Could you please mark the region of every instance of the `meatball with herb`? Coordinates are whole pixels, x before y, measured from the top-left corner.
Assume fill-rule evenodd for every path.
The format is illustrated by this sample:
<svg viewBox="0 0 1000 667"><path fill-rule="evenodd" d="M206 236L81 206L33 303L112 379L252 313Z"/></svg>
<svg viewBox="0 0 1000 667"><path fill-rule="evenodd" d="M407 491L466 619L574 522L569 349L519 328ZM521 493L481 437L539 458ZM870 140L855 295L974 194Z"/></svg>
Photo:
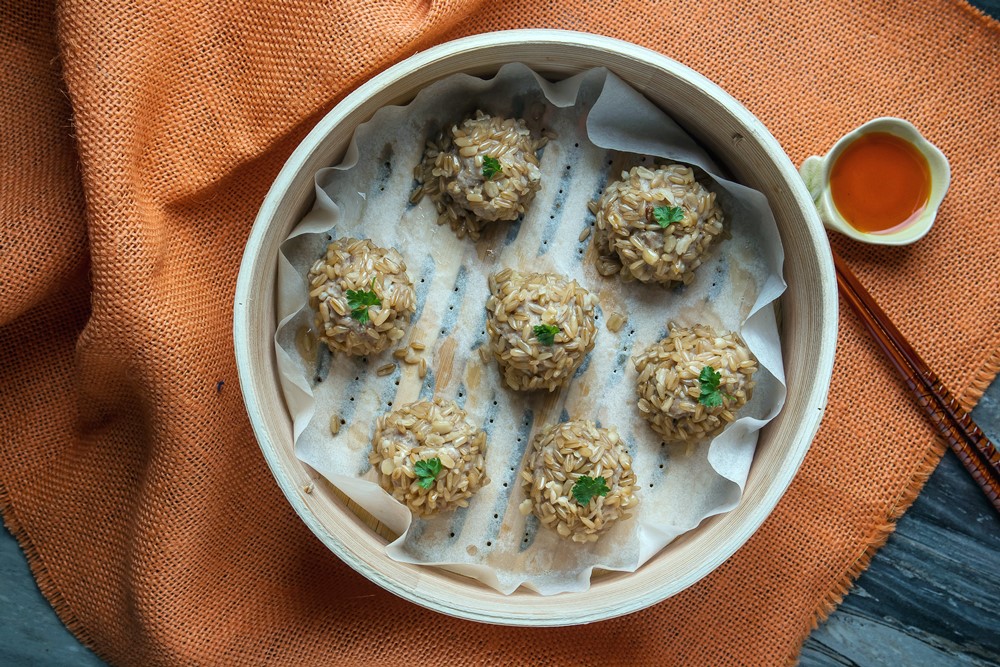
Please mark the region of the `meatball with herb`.
<svg viewBox="0 0 1000 667"><path fill-rule="evenodd" d="M668 336L648 348L633 360L638 374L636 387L639 413L649 422L650 426L668 442L693 444L710 439L722 432L751 397L754 384L752 380L758 364L739 335L735 333L719 334L709 326L697 325L691 328L670 326Z"/></svg>
<svg viewBox="0 0 1000 667"><path fill-rule="evenodd" d="M460 238L467 234L475 241L488 225L500 221L511 221L523 214L539 189L541 176L537 151L545 144L546 139L535 139L523 119L499 118L478 111L475 116L447 129L435 140L428 141L422 162L414 171L419 185L410 198L414 203L425 195L429 196L438 210L438 224L449 224Z"/></svg>
<svg viewBox="0 0 1000 667"><path fill-rule="evenodd" d="M376 472L380 486L417 515L424 516L468 506L469 499L481 488L490 482L485 470L486 434L468 421L467 413L452 401L435 396L432 401L422 401L401 406L378 419L369 460Z"/></svg>
<svg viewBox="0 0 1000 667"><path fill-rule="evenodd" d="M397 250L378 247L369 239L340 238L330 243L324 256L313 264L308 275L310 304L316 312L314 319L319 339L332 350L358 356L380 352L402 338L416 305L416 295L404 261Z"/></svg>
<svg viewBox="0 0 1000 667"><path fill-rule="evenodd" d="M503 374L506 385L512 389L522 391L542 389L552 391L566 384L594 346L596 337L595 308L597 299L573 280L551 273L534 273L522 274L508 268L489 277L490 293L486 306L488 312L486 325L492 352Z"/></svg>
<svg viewBox="0 0 1000 667"><path fill-rule="evenodd" d="M628 519L638 505L636 477L632 469L632 460L615 428L599 428L592 421L574 420L545 428L535 438L521 474L521 482L526 498L519 507L523 515L534 514L544 526L554 530L562 537L583 543L595 541L617 522Z"/></svg>
<svg viewBox="0 0 1000 667"><path fill-rule="evenodd" d="M623 173L621 180L611 183L591 208L596 217L594 241L597 252L597 269L604 276L620 274L624 280L663 284L690 283L713 243L723 230L723 213L716 201L716 195L697 182L692 168L677 163L651 169L640 166Z"/></svg>

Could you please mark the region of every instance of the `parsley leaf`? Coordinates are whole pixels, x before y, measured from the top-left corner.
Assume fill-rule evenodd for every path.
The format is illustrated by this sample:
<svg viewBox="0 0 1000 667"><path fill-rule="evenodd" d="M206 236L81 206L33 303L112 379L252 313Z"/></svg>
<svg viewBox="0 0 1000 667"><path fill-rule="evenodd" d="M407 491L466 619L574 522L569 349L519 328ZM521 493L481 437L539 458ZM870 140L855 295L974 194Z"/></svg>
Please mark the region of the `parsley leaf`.
<svg viewBox="0 0 1000 667"><path fill-rule="evenodd" d="M380 299L374 292L375 278L371 282L372 290L347 290L346 294L349 308L351 308L351 317L362 324L368 323L370 319L369 312L369 306L382 306Z"/></svg>
<svg viewBox="0 0 1000 667"><path fill-rule="evenodd" d="M665 229L673 223L681 222L684 218L684 211L681 207L667 206L658 206L653 209L653 216L655 220L660 227Z"/></svg>
<svg viewBox="0 0 1000 667"><path fill-rule="evenodd" d="M533 327L536 338L544 345L550 346L554 344L554 338L556 334L560 333L560 328L554 325L541 324Z"/></svg>
<svg viewBox="0 0 1000 667"><path fill-rule="evenodd" d="M604 477L593 478L588 476L581 476L572 487L571 493L580 505L586 506L594 496L606 496L610 490Z"/></svg>
<svg viewBox="0 0 1000 667"><path fill-rule="evenodd" d="M438 475L441 472L442 466L440 459L436 457L429 459L415 462L414 471L418 479L418 483L421 488L429 489L433 486Z"/></svg>
<svg viewBox="0 0 1000 667"><path fill-rule="evenodd" d="M491 180L498 173L502 172L501 164L498 159L488 156L483 156L483 175L487 180Z"/></svg>
<svg viewBox="0 0 1000 667"><path fill-rule="evenodd" d="M719 407L723 405L723 397L734 398L720 389L721 375L710 366L704 366L699 376L700 390L699 403L707 407Z"/></svg>

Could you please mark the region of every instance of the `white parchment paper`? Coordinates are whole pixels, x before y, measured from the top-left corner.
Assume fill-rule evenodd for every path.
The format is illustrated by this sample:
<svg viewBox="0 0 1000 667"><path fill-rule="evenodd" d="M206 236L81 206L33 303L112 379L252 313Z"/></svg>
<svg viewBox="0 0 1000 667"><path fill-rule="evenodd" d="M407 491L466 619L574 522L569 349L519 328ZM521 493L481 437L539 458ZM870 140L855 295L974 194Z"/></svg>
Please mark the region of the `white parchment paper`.
<svg viewBox="0 0 1000 667"><path fill-rule="evenodd" d="M739 500L751 464L759 429L777 414L785 399L784 375L773 303L786 287L781 275L783 250L764 195L722 178L716 164L670 117L605 69L597 69L551 84L521 64L509 64L490 80L457 74L423 89L409 105L383 108L358 129L343 163L316 174L316 204L280 248L276 352L285 399L293 419L296 455L401 536L386 548L396 560L443 567L475 578L507 594L523 585L544 595L587 589L593 569L633 571L673 540L708 517L734 508ZM594 224L586 204L630 166L676 160L696 166L714 182L731 237L717 243L691 285L670 290L597 275L590 238L580 242L580 232ZM457 238L448 226L437 226L435 209L427 198L412 206L408 201L425 140L476 110L524 118L536 132L556 132L541 156L542 188L522 221L495 224L478 242ZM305 359L296 346L296 333L313 325L305 274L332 238L366 238L401 251L417 290L418 308L404 342L423 341L430 370L422 381L415 366L399 365L393 374L377 378L375 369L394 360L390 351L365 359L330 354L323 345L316 360ZM631 357L664 336L670 320L683 325L703 323L740 332L760 363L753 398L721 436L689 452L663 443L638 414ZM600 298L597 345L566 390L523 395L506 389L494 362L483 364L477 350L488 343L485 328L488 274L509 266L522 271L554 271L573 278ZM540 428L572 417L617 426L634 460L641 500L635 519L617 525L596 543L583 545L566 541L517 510L524 497L517 479L526 447ZM377 416L397 405L430 397L436 393L457 401L488 434L487 471L493 482L472 498L470 507L420 520L379 488L367 459ZM629 318L618 334L606 330L605 319L615 311ZM335 437L330 433L329 420L334 413L346 422Z"/></svg>

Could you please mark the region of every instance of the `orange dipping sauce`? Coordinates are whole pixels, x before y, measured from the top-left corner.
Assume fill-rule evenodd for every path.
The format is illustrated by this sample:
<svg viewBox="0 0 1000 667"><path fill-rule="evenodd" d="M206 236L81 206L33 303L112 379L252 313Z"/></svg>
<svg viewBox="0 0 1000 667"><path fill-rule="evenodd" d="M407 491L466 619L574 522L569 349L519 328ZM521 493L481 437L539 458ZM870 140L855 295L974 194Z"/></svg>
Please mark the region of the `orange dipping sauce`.
<svg viewBox="0 0 1000 667"><path fill-rule="evenodd" d="M893 231L914 219L928 202L930 191L930 171L927 161L921 153L907 141L891 134L878 132L861 136L846 147L837 158L831 170L830 181L831 194L837 210L850 225L864 233L881 233Z"/></svg>

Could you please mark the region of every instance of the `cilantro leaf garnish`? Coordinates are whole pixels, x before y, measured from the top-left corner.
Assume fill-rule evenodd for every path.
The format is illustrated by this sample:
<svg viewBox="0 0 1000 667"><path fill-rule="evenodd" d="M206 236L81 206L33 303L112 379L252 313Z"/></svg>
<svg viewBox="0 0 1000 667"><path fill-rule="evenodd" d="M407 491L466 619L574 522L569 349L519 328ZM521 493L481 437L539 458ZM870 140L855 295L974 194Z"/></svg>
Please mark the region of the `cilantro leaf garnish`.
<svg viewBox="0 0 1000 667"><path fill-rule="evenodd" d="M436 457L429 459L415 462L414 471L418 479L418 485L422 488L429 489L433 486L438 475L441 472L442 466L440 459Z"/></svg>
<svg viewBox="0 0 1000 667"><path fill-rule="evenodd" d="M681 222L684 218L684 211L681 207L667 206L658 206L653 209L653 216L655 220L660 227L665 229L673 223Z"/></svg>
<svg viewBox="0 0 1000 667"><path fill-rule="evenodd" d="M580 505L586 506L594 496L606 496L610 490L604 477L593 478L588 476L581 476L572 487L571 493Z"/></svg>
<svg viewBox="0 0 1000 667"><path fill-rule="evenodd" d="M734 397L720 390L721 374L710 366L704 366L699 376L700 390L699 403L707 407L719 407L723 405L723 396L732 399Z"/></svg>
<svg viewBox="0 0 1000 667"><path fill-rule="evenodd" d="M501 164L498 159L490 156L483 156L483 175L485 179L490 180L498 173L502 171Z"/></svg>
<svg viewBox="0 0 1000 667"><path fill-rule="evenodd" d="M550 346L554 344L554 338L556 334L560 333L560 328L554 325L541 324L533 327L536 338L544 345Z"/></svg>
<svg viewBox="0 0 1000 667"><path fill-rule="evenodd" d="M369 307L382 305L380 300L374 291L375 279L374 277L371 284L372 290L347 290L346 294L349 308L351 308L351 317L364 325L370 321Z"/></svg>

